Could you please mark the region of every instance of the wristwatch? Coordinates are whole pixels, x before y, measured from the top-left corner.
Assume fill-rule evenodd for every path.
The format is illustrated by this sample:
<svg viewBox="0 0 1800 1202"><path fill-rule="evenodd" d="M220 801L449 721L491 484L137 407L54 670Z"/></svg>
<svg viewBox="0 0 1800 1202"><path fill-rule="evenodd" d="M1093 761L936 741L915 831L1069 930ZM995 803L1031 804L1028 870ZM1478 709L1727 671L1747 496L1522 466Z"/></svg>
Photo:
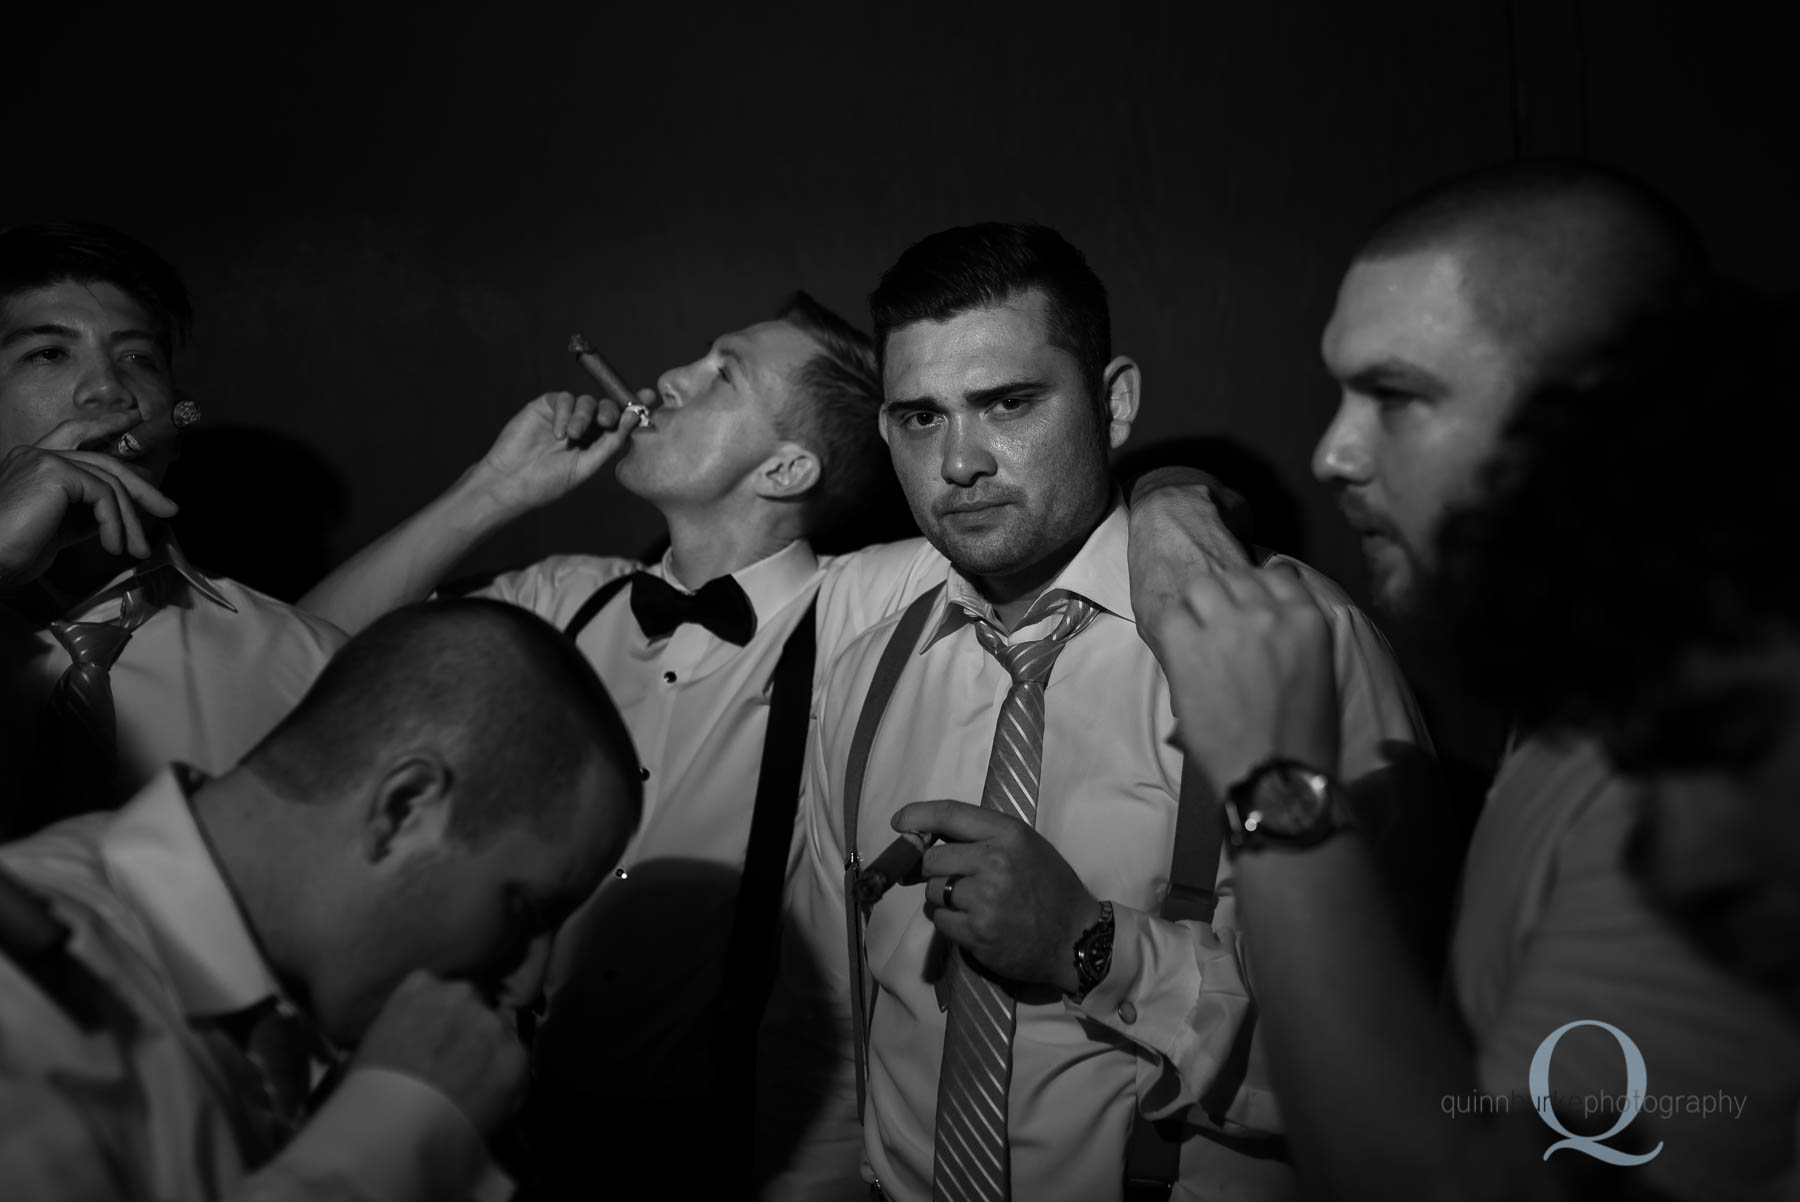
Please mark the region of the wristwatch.
<svg viewBox="0 0 1800 1202"><path fill-rule="evenodd" d="M1273 756L1261 762L1227 790L1223 806L1228 854L1264 846L1308 847L1353 826L1347 798L1339 785L1327 774L1291 758Z"/></svg>
<svg viewBox="0 0 1800 1202"><path fill-rule="evenodd" d="M1110 970L1113 948L1115 925L1113 905L1111 901L1101 901L1101 917L1084 930L1075 942L1073 958L1078 980L1077 990L1071 996L1078 1002L1104 980Z"/></svg>

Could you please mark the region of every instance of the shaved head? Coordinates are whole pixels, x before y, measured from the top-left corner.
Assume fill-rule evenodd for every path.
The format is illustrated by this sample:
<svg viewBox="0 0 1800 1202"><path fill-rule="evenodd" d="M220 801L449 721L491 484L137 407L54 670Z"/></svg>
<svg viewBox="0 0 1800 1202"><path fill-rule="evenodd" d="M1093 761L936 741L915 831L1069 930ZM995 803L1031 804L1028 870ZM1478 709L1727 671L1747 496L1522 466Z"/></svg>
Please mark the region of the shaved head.
<svg viewBox="0 0 1800 1202"><path fill-rule="evenodd" d="M1526 365L1523 383L1532 388L1549 383L1579 387L1595 382L1650 329L1693 310L1705 299L1711 276L1700 235L1680 213L1647 186L1615 170L1580 161L1532 160L1485 168L1433 188L1393 211L1367 240L1357 260L1371 262L1436 251L1453 253L1463 262L1463 293L1484 327Z"/></svg>

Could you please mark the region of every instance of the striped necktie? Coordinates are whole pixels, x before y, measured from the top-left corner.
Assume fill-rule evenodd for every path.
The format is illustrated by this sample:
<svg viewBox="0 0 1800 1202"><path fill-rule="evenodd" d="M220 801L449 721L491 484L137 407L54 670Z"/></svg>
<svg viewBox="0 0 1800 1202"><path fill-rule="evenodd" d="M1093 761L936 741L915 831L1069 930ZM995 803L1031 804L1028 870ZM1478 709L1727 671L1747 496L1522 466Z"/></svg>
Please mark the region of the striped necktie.
<svg viewBox="0 0 1800 1202"><path fill-rule="evenodd" d="M1010 1160L1007 1107L1016 1009L1012 995L959 953L948 958L949 1005L936 1111L933 1199L937 1202L1006 1202L1010 1197ZM1034 642L1007 645L998 630L983 621L976 626L977 640L1011 675L1013 683L1000 709L981 804L1035 826L1045 720L1045 686L1052 667L1066 642L1087 626L1098 610L1089 601L1059 589L1041 599L1019 624L1025 627L1061 611L1061 620L1050 635Z"/></svg>

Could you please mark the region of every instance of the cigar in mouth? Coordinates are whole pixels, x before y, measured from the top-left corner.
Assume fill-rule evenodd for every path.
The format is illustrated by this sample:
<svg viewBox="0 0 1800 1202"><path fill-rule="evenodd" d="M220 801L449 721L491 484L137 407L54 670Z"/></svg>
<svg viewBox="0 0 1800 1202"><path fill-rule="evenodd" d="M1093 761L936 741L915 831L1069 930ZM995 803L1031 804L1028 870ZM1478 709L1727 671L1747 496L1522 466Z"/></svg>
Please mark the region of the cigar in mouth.
<svg viewBox="0 0 1800 1202"><path fill-rule="evenodd" d="M903 832L859 873L855 887L858 904L866 912L894 886L917 878L925 852L937 840L937 836L921 833Z"/></svg>
<svg viewBox="0 0 1800 1202"><path fill-rule="evenodd" d="M157 434L157 428L145 423L133 431L128 431L118 436L110 448L113 455L122 459L135 459L146 451L144 440L137 437L137 431L142 431L149 437ZM170 423L176 431L192 427L201 419L202 413L199 406L191 400L182 400L171 410ZM162 438L154 438L155 442Z"/></svg>
<svg viewBox="0 0 1800 1202"><path fill-rule="evenodd" d="M570 338L569 349L588 372L596 379L604 393L623 408L636 414L640 425L649 429L655 428L649 407L639 400L595 349L591 342L578 332Z"/></svg>

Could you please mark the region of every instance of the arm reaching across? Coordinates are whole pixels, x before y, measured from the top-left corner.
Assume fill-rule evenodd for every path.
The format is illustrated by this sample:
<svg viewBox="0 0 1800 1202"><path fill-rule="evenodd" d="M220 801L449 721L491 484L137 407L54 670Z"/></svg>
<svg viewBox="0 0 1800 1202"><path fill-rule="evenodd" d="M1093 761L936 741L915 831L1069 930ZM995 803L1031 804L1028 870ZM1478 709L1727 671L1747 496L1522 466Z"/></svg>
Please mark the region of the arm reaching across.
<svg viewBox="0 0 1800 1202"><path fill-rule="evenodd" d="M611 400L560 392L537 397L509 421L486 454L437 499L351 558L305 596L299 606L354 634L394 607L427 596L461 557L504 523L562 497L592 478L623 446L640 418Z"/></svg>

